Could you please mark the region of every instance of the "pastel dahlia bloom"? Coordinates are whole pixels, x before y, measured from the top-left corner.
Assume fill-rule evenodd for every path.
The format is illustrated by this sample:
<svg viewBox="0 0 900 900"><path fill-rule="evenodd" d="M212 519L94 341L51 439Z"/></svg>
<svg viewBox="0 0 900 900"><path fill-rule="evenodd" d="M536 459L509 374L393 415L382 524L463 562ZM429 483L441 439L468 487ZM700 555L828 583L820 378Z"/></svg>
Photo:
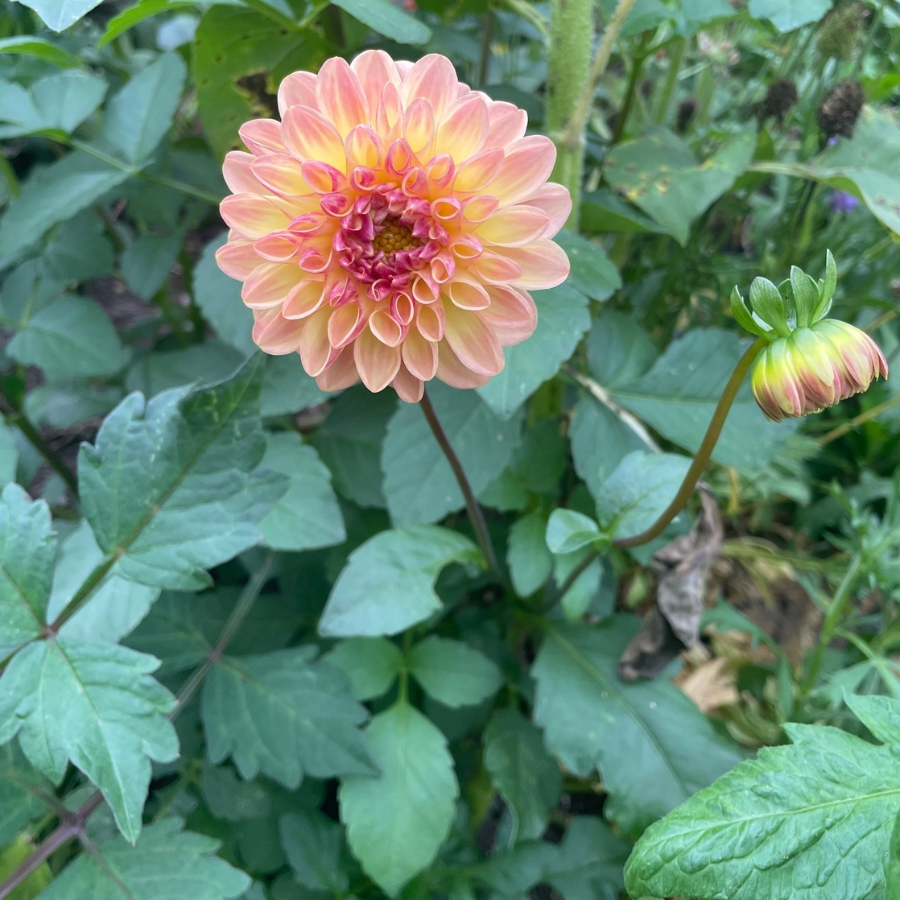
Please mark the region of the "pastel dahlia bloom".
<svg viewBox="0 0 900 900"><path fill-rule="evenodd" d="M840 320L823 318L830 311L837 278L835 262L829 250L826 256L826 276L817 282L797 267L792 267L790 279L778 286L763 278L755 278L750 290L750 312L736 288L731 297L732 310L741 325L768 341L754 363L751 382L754 398L767 417L776 421L818 412L867 389L874 380L888 375L887 362L879 347L865 332Z"/></svg>
<svg viewBox="0 0 900 900"><path fill-rule="evenodd" d="M567 255L552 241L572 209L567 189L547 182L555 160L555 146L546 136L525 136L526 112L507 102L497 102L459 82L449 59L431 54L415 63L395 62L383 51L366 51L350 63L340 58L328 59L317 75L301 71L288 76L277 91L281 121L266 119L247 122L239 132L250 152L232 152L225 157L224 174L232 194L221 203L221 214L232 231L216 257L224 273L243 282L242 297L255 316L253 339L266 353L299 353L304 368L326 391L346 388L360 379L373 392L392 385L403 399L412 402L422 398L424 383L435 377L460 389L480 386L503 369L505 348L531 336L538 317L529 290L553 287L568 277Z"/></svg>

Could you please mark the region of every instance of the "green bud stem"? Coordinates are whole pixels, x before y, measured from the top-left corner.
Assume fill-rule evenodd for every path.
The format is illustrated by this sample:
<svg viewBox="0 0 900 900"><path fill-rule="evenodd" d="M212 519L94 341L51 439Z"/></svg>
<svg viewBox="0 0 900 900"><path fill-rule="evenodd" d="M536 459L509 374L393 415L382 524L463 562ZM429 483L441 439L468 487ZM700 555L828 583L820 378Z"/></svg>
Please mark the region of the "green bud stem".
<svg viewBox="0 0 900 900"><path fill-rule="evenodd" d="M720 397L705 435L697 452L674 498L653 524L644 531L630 537L614 539L613 545L622 548L634 547L648 543L660 535L687 503L709 461L712 452L718 440L728 414L743 381L760 351L768 344L768 339L760 337L747 349L737 364Z"/></svg>

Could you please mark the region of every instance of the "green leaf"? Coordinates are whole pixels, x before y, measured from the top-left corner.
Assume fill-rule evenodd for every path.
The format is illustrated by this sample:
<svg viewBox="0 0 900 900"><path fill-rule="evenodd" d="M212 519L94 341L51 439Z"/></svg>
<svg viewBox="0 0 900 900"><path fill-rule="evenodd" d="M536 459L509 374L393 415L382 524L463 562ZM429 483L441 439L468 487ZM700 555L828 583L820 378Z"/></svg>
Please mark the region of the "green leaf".
<svg viewBox="0 0 900 900"><path fill-rule="evenodd" d="M723 389L746 346L734 333L715 328L693 330L672 342L646 374L628 383L615 385L609 391L615 401L637 415L667 439L693 453L698 449ZM716 463L755 472L770 460L787 439L791 431L784 423L772 423L765 420L753 399L749 384L745 383L739 391L712 455Z"/></svg>
<svg viewBox="0 0 900 900"><path fill-rule="evenodd" d="M49 379L63 379L95 377L116 374L125 364L128 357L109 318L94 301L75 295L66 295L36 312L24 329L18 332L7 347L8 355L20 363L39 366Z"/></svg>
<svg viewBox="0 0 900 900"><path fill-rule="evenodd" d="M455 562L473 564L481 561L481 554L470 540L459 533L434 526L423 525L384 531L371 538L351 553L348 562L335 583L319 623L319 633L328 637L378 636L395 634L426 619L442 607L434 588L437 575L449 564Z"/></svg>
<svg viewBox="0 0 900 900"><path fill-rule="evenodd" d="M528 597L540 588L547 580L552 572L553 560L544 538L546 527L546 521L541 515L529 514L517 520L510 529L507 560L513 585L518 595L522 597Z"/></svg>
<svg viewBox="0 0 900 900"><path fill-rule="evenodd" d="M401 701L372 719L366 734L372 756L381 774L376 778L343 778L339 793L342 820L346 826L350 848L369 876L390 896L395 896L409 880L433 861L452 824L459 790L446 740L442 733L416 709Z"/></svg>
<svg viewBox="0 0 900 900"><path fill-rule="evenodd" d="M777 30L783 33L791 31L822 18L832 6L832 0L748 0L748 11L752 17L769 19Z"/></svg>
<svg viewBox="0 0 900 900"><path fill-rule="evenodd" d="M96 587L87 603L77 611L61 630L63 636L95 643L104 642L117 643L142 621L159 595L159 588L145 585L120 576L117 566L113 566ZM62 543L58 560L53 576L53 588L47 612L48 619L52 621L62 612L82 585L103 560L103 555L87 522L83 521Z"/></svg>
<svg viewBox="0 0 900 900"><path fill-rule="evenodd" d="M762 277L756 277L751 284L749 295L750 305L756 315L772 328L779 336L788 337L792 330L788 327L786 310L784 300L777 286L767 279Z"/></svg>
<svg viewBox="0 0 900 900"><path fill-rule="evenodd" d="M83 281L96 276L111 273L114 265L114 254L111 242L104 232L103 222L94 210L85 210L61 224L53 233L41 258L41 265L46 275L65 283L73 281Z"/></svg>
<svg viewBox="0 0 900 900"><path fill-rule="evenodd" d="M41 896L41 900L71 900L75 897L95 900L186 900L236 900L244 895L250 885L249 877L214 855L219 843L207 836L184 831L179 820L168 818L148 825L134 847L121 838L101 842L95 854L82 853L57 876L52 884Z"/></svg>
<svg viewBox="0 0 900 900"><path fill-rule="evenodd" d="M185 64L178 54L165 52L133 78L106 105L102 138L105 143L138 169L146 163L171 126L174 115L179 105L186 74Z"/></svg>
<svg viewBox="0 0 900 900"><path fill-rule="evenodd" d="M900 824L900 814L898 814L891 832L889 844L888 860L885 865L885 900L896 900L900 895Z"/></svg>
<svg viewBox="0 0 900 900"><path fill-rule="evenodd" d="M640 378L651 369L659 354L648 334L633 318L615 310L605 309L600 317L594 322L587 340L588 362L591 375L603 386L614 388Z"/></svg>
<svg viewBox="0 0 900 900"><path fill-rule="evenodd" d="M193 271L193 289L194 299L207 321L221 339L247 356L255 352L257 348L252 339L253 315L251 310L245 306L241 298L241 283L230 278L219 269L215 259L215 253L227 240L226 233L206 244Z"/></svg>
<svg viewBox="0 0 900 900"><path fill-rule="evenodd" d="M141 831L141 817L150 779L150 759L168 763L178 755L178 739L166 716L174 706L174 698L149 675L160 665L156 658L111 644L92 644L61 637L24 646L13 658L0 679L0 740L8 740L18 732L20 745L31 763L57 785L62 781L69 761L89 778L103 793L126 840L133 842Z"/></svg>
<svg viewBox="0 0 900 900"><path fill-rule="evenodd" d="M502 372L476 391L498 416L507 419L546 381L556 374L563 362L570 358L590 323L587 297L568 284L563 284L555 288L534 293L534 298L538 311L538 324L532 336L522 343L504 350L505 366Z"/></svg>
<svg viewBox="0 0 900 900"><path fill-rule="evenodd" d="M42 796L52 795L52 786L29 765L17 744L9 743L0 747L0 847L8 845L19 833L23 826L45 813L46 809Z"/></svg>
<svg viewBox="0 0 900 900"><path fill-rule="evenodd" d="M381 485L380 459L388 423L397 407L397 399L392 390L373 395L363 387L357 387L346 392L335 401L325 422L318 428L311 441L332 473L335 487L344 497L363 507L385 507L385 500Z"/></svg>
<svg viewBox="0 0 900 900"><path fill-rule="evenodd" d="M23 185L20 195L11 200L0 222L0 250L4 255L2 260L11 260L36 241L52 226L66 220L95 202L110 190L123 182L134 173L128 167L116 168L83 153L73 152L40 170Z"/></svg>
<svg viewBox="0 0 900 900"><path fill-rule="evenodd" d="M792 266L790 276L791 288L797 315L797 325L806 326L810 324L820 300L820 294L817 282L796 266Z"/></svg>
<svg viewBox="0 0 900 900"><path fill-rule="evenodd" d="M281 842L297 882L311 891L321 891L340 896L346 893L349 882L346 847L341 826L320 813L305 813L284 815L280 821Z"/></svg>
<svg viewBox="0 0 900 900"><path fill-rule="evenodd" d="M601 301L609 299L622 285L621 276L613 263L609 260L603 247L599 244L568 230L563 230L554 239L563 249L569 258L571 269L566 284L593 299Z"/></svg>
<svg viewBox="0 0 900 900"><path fill-rule="evenodd" d="M330 472L320 459L314 448L303 443L299 435L286 432L268 435L266 452L261 465L290 478L288 490L260 524L264 543L273 549L298 551L331 546L343 543L347 538L341 512L330 484Z"/></svg>
<svg viewBox="0 0 900 900"><path fill-rule="evenodd" d="M266 447L257 414L261 362L253 359L228 382L191 392L171 389L146 403L140 394L131 394L104 420L94 446L83 444L79 456L79 479L83 508L103 553L119 555L119 573L142 583L186 590L204 587L212 581L204 570L227 560L258 542L262 538L257 526L286 489L286 478L257 468Z"/></svg>
<svg viewBox="0 0 900 900"><path fill-rule="evenodd" d="M50 75L38 80L25 92L17 84L0 80L1 89L9 98L0 126L0 137L8 138L41 132L59 130L68 134L72 132L100 106L108 86L104 78L82 71L65 71Z"/></svg>
<svg viewBox="0 0 900 900"><path fill-rule="evenodd" d="M273 416L293 414L308 408L322 404L331 396L320 389L315 380L303 370L299 355L292 354L287 356L267 357L260 402L262 416ZM377 473L376 489L380 480L380 471L377 465L377 454L369 463L373 473ZM316 436L320 433L321 429L317 429ZM365 477L365 470L360 476Z"/></svg>
<svg viewBox="0 0 900 900"><path fill-rule="evenodd" d="M421 45L427 43L431 38L431 31L426 25L393 4L388 0L332 0L332 3L375 31L384 36L403 44Z"/></svg>
<svg viewBox="0 0 900 900"><path fill-rule="evenodd" d="M622 870L630 848L627 843L613 834L605 823L598 818L583 816L573 819L561 844L552 846L542 880L553 886L560 895L568 900L619 900L623 886Z"/></svg>
<svg viewBox="0 0 900 900"><path fill-rule="evenodd" d="M71 26L98 5L103 0L16 0L24 5L35 11L49 28L56 32L60 32Z"/></svg>
<svg viewBox="0 0 900 900"><path fill-rule="evenodd" d="M19 452L14 429L0 417L0 487L15 480L19 461Z"/></svg>
<svg viewBox="0 0 900 900"><path fill-rule="evenodd" d="M627 616L614 616L599 628L578 624L549 627L532 672L537 684L534 713L535 722L544 729L547 748L573 773L585 778L598 767L609 795L605 812L629 835L634 835L740 761L736 752L723 740L693 703L667 680L627 683L620 681L616 669L619 654L638 629L640 620ZM680 892L674 889L655 896Z"/></svg>
<svg viewBox="0 0 900 900"><path fill-rule="evenodd" d="M305 774L324 779L339 774L372 774L374 770L358 727L367 717L366 710L350 696L343 673L324 663L315 661L316 647L299 647L256 656L224 657L211 672L203 686L201 705L209 758L216 765L230 755L242 777L252 780L261 772L289 788L297 788Z"/></svg>
<svg viewBox="0 0 900 900"><path fill-rule="evenodd" d="M587 193L583 196L581 230L588 234L615 232L632 233L666 233L666 229L659 225L652 219L625 202L616 194L609 190L599 190Z"/></svg>
<svg viewBox="0 0 900 900"><path fill-rule="evenodd" d="M360 701L372 699L381 696L392 686L403 666L403 655L397 646L389 640L380 638L352 638L341 641L327 654L324 660L342 670L349 679L353 696Z"/></svg>
<svg viewBox="0 0 900 900"><path fill-rule="evenodd" d="M62 48L45 39L31 35L21 35L0 39L0 53L9 53L33 56L51 64L63 68L78 68L81 64L80 59Z"/></svg>
<svg viewBox="0 0 900 900"><path fill-rule="evenodd" d="M562 778L558 765L546 752L539 730L512 707L495 712L484 733L484 764L491 777L491 783L504 799L514 818L514 841L539 838L546 828L550 814L558 802L562 784Z"/></svg>
<svg viewBox="0 0 900 900"><path fill-rule="evenodd" d="M592 544L603 537L597 523L590 517L576 511L558 508L554 510L549 519L546 531L546 544L553 553L558 554L570 553Z"/></svg>
<svg viewBox="0 0 900 900"><path fill-rule="evenodd" d="M632 896L680 894L697 898L763 896L777 900L800 900L834 896L854 900L881 895L891 830L900 805L900 762L893 747L876 746L832 727L787 725L786 729L794 746L761 749L756 760L746 761L649 829L637 845L626 867L626 885Z"/></svg>
<svg viewBox="0 0 900 900"><path fill-rule="evenodd" d="M606 159L605 171L608 182L656 220L683 246L687 243L691 222L732 186L750 163L756 144L755 129L749 128L737 134L701 165L697 164L689 146L672 132L655 126L646 137L620 143L610 151Z"/></svg>
<svg viewBox="0 0 900 900"><path fill-rule="evenodd" d="M162 12L167 12L194 8L199 4L193 0L139 0L134 5L122 11L107 22L104 33L99 42L99 46L102 47L146 19Z"/></svg>
<svg viewBox="0 0 900 900"><path fill-rule="evenodd" d="M204 13L198 26L193 44L192 81L196 85L199 114L210 145L218 157L222 157L229 150L239 147L238 129L246 120L276 115L275 94L277 83L294 70L316 70L326 55L322 40L311 31L294 31L258 12L238 6L214 5ZM263 87L253 87L250 76L263 77Z"/></svg>
<svg viewBox="0 0 900 900"><path fill-rule="evenodd" d="M687 457L670 454L652 454L639 451L628 455L603 484L597 496L598 519L612 536L628 537L640 533L653 524L674 498L691 462Z"/></svg>
<svg viewBox="0 0 900 900"><path fill-rule="evenodd" d="M56 541L47 504L43 501L32 502L23 489L11 482L5 486L0 497L0 659L6 658L11 652L39 636L46 621L46 611L50 594L56 550Z"/></svg>
<svg viewBox="0 0 900 900"><path fill-rule="evenodd" d="M479 651L462 642L431 635L413 647L409 657L409 671L429 695L444 705L454 708L461 706L479 704L497 692L503 683L503 676L496 664Z"/></svg>
<svg viewBox="0 0 900 900"><path fill-rule="evenodd" d="M900 705L895 699L884 696L870 695L847 695L845 699L847 704L854 714L869 730L876 739L888 745L900 744Z"/></svg>
<svg viewBox="0 0 900 900"><path fill-rule="evenodd" d="M126 386L129 391L139 391L146 396L152 397L169 389L205 386L226 380L238 370L246 360L237 350L215 339L171 350L151 352L129 367L126 378Z"/></svg>
<svg viewBox="0 0 900 900"><path fill-rule="evenodd" d="M449 513L464 508L465 501L453 472L434 436L419 404L401 404L389 422L381 453L381 463L384 474L383 487L392 521L399 525L438 522ZM439 383L431 383L428 390L437 416L466 473L473 491L477 494L491 483L508 466L518 440L521 424L519 417L506 421L499 419L474 391L461 391Z"/></svg>
<svg viewBox="0 0 900 900"><path fill-rule="evenodd" d="M239 822L263 818L271 812L271 805L267 789L260 781L248 782L241 779L231 767L213 765L206 763L202 767L201 786L203 796L211 812L216 818L231 822Z"/></svg>
<svg viewBox="0 0 900 900"><path fill-rule="evenodd" d="M179 230L169 234L154 234L141 236L131 243L122 254L120 262L122 276L133 291L145 300L149 300L166 284L173 266L181 249L184 236Z"/></svg>

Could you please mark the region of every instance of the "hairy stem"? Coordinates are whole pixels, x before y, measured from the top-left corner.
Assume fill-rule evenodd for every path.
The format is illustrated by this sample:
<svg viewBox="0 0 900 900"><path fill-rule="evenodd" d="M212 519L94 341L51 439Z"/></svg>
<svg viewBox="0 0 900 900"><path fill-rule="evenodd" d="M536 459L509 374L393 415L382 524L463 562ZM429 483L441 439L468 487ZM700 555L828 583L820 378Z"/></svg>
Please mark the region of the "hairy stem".
<svg viewBox="0 0 900 900"><path fill-rule="evenodd" d="M483 512L475 497L470 484L460 461L448 439L429 397L426 391L420 403L422 410L435 438L451 468L463 495L471 523L475 531L478 542L491 571L500 579L504 580L489 534Z"/></svg>
<svg viewBox="0 0 900 900"><path fill-rule="evenodd" d="M738 391L755 358L767 343L767 339L761 337L756 340L741 357L728 381L716 407L706 433L696 454L673 500L650 527L636 535L624 538L616 538L612 544L617 547L626 548L646 544L660 535L687 503L707 465Z"/></svg>

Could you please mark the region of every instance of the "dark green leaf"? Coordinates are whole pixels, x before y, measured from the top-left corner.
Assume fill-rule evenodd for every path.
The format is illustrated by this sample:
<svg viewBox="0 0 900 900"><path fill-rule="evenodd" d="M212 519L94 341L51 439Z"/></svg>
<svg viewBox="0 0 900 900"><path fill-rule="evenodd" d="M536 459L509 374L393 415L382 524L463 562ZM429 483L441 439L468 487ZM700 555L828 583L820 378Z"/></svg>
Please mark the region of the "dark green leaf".
<svg viewBox="0 0 900 900"><path fill-rule="evenodd" d="M510 529L507 560L513 585L518 595L524 597L531 595L546 582L552 572L553 560L544 538L547 526L544 518L536 514L530 514L517 520Z"/></svg>
<svg viewBox="0 0 900 900"><path fill-rule="evenodd" d="M426 25L393 4L388 0L332 0L333 3L378 33L400 43L419 45L428 43L432 32Z"/></svg>
<svg viewBox="0 0 900 900"><path fill-rule="evenodd" d="M599 819L584 816L573 819L561 844L552 847L543 879L554 887L565 900L619 900L624 886L622 870L630 848L626 842L614 835L606 824Z"/></svg>
<svg viewBox="0 0 900 900"><path fill-rule="evenodd" d="M349 679L354 697L359 700L367 700L383 695L393 684L403 665L403 655L395 644L385 638L351 638L340 642L325 656L326 661L342 670Z"/></svg>
<svg viewBox="0 0 900 900"><path fill-rule="evenodd" d="M342 827L320 813L288 814L280 820L281 841L295 878L300 884L311 891L322 891L342 896L347 890L349 881L347 869L346 849Z"/></svg>
<svg viewBox="0 0 900 900"><path fill-rule="evenodd" d="M260 819L269 814L271 807L268 793L261 783L256 781L248 782L241 779L230 766L214 766L207 763L203 766L201 780L202 792L211 813L217 818L232 822Z"/></svg>
<svg viewBox="0 0 900 900"><path fill-rule="evenodd" d="M571 553L592 544L603 536L596 522L588 516L573 510L559 508L554 510L549 519L546 531L546 544L553 553L560 554Z"/></svg>
<svg viewBox="0 0 900 900"><path fill-rule="evenodd" d="M788 32L821 19L832 6L832 0L748 0L748 10L753 17L769 19L779 32Z"/></svg>
<svg viewBox="0 0 900 900"><path fill-rule="evenodd" d="M602 246L566 229L556 236L555 240L565 251L569 259L571 268L567 283L571 287L593 299L602 301L612 296L622 285L621 278L615 266L608 258Z"/></svg>
<svg viewBox="0 0 900 900"><path fill-rule="evenodd" d="M16 0L35 11L50 29L56 32L60 32L71 26L98 5L103 0Z"/></svg>
<svg viewBox="0 0 900 900"><path fill-rule="evenodd" d="M106 81L101 77L81 71L68 70L46 76L38 80L26 91L14 82L0 81L1 89L7 98L0 128L0 137L8 138L41 132L60 130L67 134L72 132L100 106L107 89Z"/></svg>
<svg viewBox="0 0 900 900"><path fill-rule="evenodd" d="M0 53L9 53L33 56L62 68L80 67L81 62L77 57L49 41L33 35L21 35L0 39Z"/></svg>
<svg viewBox="0 0 900 900"><path fill-rule="evenodd" d="M122 254L120 262L123 277L131 289L145 300L149 300L165 285L182 246L183 236L181 232L177 231L170 234L160 235L145 235L132 242Z"/></svg>
<svg viewBox="0 0 900 900"><path fill-rule="evenodd" d="M22 827L45 812L45 805L42 796L52 795L52 786L33 770L26 760L17 744L10 743L0 747L0 846L6 846L18 835Z"/></svg>
<svg viewBox="0 0 900 900"><path fill-rule="evenodd" d="M450 707L478 704L495 694L503 684L503 677L497 665L479 651L461 642L431 635L413 647L408 659L409 671L429 695L443 704Z"/></svg>

